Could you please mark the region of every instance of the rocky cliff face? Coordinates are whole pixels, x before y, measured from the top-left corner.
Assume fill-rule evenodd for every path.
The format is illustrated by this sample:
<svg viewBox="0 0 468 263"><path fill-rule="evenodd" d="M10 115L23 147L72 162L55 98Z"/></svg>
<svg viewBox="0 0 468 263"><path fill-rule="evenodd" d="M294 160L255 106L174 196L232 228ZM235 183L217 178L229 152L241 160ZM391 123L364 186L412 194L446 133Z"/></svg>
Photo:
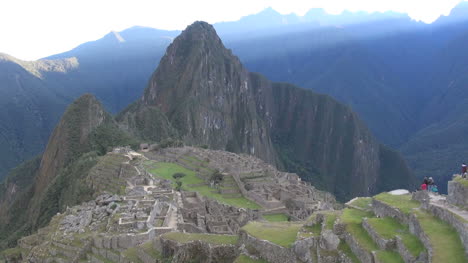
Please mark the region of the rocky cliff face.
<svg viewBox="0 0 468 263"><path fill-rule="evenodd" d="M196 22L185 30L168 48L141 99L120 117L128 123L142 122L143 128L153 123L148 119L144 119L145 111L139 109L156 108L167 117L169 124L158 125L164 127L171 126L176 130L181 139L190 144L207 145L211 148L251 154L287 170L296 172L319 187L335 193L339 199L346 199L358 195L368 195L377 191L379 177L383 176L382 167L393 167L393 163L382 164L391 159L403 163L393 172L400 175L397 187L411 187L413 178L400 156L394 152L386 153L392 158L382 158L380 145L366 127L350 109L327 96L321 95L286 84L272 83L260 75L250 73L243 67L238 58L225 48L211 25L203 22ZM151 133L156 133L159 129L148 130L148 134L144 137L151 138Z"/></svg>
<svg viewBox="0 0 468 263"><path fill-rule="evenodd" d="M89 139L89 135L91 131L106 121L111 121L112 117L106 112L94 96L87 94L81 97L68 107L61 120L53 132L50 138L42 158L38 175L35 186L35 194L41 194L46 187L58 173L62 169L72 160L80 154L90 150Z"/></svg>
<svg viewBox="0 0 468 263"><path fill-rule="evenodd" d="M270 139L269 130L266 120L260 116L255 99L256 94L248 73L241 64L238 58L225 48L211 25L201 22L197 22L185 30L169 47L158 68L151 78L149 85L145 91L140 103L152 106L157 106L168 118L186 143L203 144L215 149L228 149L238 152L243 152L258 156L272 163L276 163L276 154Z"/></svg>

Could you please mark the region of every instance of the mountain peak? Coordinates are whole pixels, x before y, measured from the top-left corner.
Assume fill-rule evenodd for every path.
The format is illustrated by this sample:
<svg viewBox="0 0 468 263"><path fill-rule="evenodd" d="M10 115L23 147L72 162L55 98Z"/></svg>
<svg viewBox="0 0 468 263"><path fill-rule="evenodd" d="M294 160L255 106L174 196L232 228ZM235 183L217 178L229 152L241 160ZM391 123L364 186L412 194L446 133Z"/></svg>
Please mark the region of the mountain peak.
<svg viewBox="0 0 468 263"><path fill-rule="evenodd" d="M216 40L221 41L218 36L214 27L206 22L202 21L196 21L187 27L180 35L177 39L181 39L181 41L204 41L208 40L209 41Z"/></svg>

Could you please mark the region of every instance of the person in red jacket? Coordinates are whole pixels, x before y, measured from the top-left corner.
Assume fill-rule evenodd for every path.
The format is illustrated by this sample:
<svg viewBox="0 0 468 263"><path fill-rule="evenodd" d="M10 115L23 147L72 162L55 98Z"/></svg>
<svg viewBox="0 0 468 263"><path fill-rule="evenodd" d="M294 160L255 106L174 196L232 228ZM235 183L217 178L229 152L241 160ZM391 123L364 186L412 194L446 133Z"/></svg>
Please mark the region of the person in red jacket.
<svg viewBox="0 0 468 263"><path fill-rule="evenodd" d="M422 189L420 190L427 190L427 184L423 183L420 188Z"/></svg>
<svg viewBox="0 0 468 263"><path fill-rule="evenodd" d="M462 163L462 169L461 173L463 178L466 178L467 174L468 167L467 166L465 163Z"/></svg>

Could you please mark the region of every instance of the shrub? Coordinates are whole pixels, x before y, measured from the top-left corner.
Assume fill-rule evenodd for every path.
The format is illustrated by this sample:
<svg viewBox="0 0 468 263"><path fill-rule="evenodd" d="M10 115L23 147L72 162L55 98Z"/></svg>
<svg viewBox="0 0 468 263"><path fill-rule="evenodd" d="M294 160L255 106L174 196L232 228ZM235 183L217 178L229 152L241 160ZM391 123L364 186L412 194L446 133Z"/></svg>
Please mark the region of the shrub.
<svg viewBox="0 0 468 263"><path fill-rule="evenodd" d="M176 188L175 186L176 191L181 191L182 186L182 182L178 181L176 183Z"/></svg>
<svg viewBox="0 0 468 263"><path fill-rule="evenodd" d="M177 180L179 180L179 179L184 177L187 175L183 173L176 173L172 175L173 178Z"/></svg>

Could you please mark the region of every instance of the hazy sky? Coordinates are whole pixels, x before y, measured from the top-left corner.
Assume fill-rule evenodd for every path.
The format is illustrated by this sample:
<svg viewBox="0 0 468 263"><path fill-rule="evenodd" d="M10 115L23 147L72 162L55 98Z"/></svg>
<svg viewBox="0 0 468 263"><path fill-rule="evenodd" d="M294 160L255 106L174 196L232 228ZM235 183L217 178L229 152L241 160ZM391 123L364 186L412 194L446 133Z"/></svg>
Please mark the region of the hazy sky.
<svg viewBox="0 0 468 263"><path fill-rule="evenodd" d="M197 0L95 0L0 0L0 52L7 53L21 59L32 60L69 50L82 43L100 38L111 30L119 31L135 25L146 26L162 29L182 29L196 20L203 20L211 23L237 20L243 16L256 13L268 7L272 7L282 14L295 13L301 16L311 8L320 7L325 9L330 13L339 13L345 9L352 11L385 11L390 10L407 13L414 19L430 23L442 14L447 15L450 11L460 0L301 0Z"/></svg>

